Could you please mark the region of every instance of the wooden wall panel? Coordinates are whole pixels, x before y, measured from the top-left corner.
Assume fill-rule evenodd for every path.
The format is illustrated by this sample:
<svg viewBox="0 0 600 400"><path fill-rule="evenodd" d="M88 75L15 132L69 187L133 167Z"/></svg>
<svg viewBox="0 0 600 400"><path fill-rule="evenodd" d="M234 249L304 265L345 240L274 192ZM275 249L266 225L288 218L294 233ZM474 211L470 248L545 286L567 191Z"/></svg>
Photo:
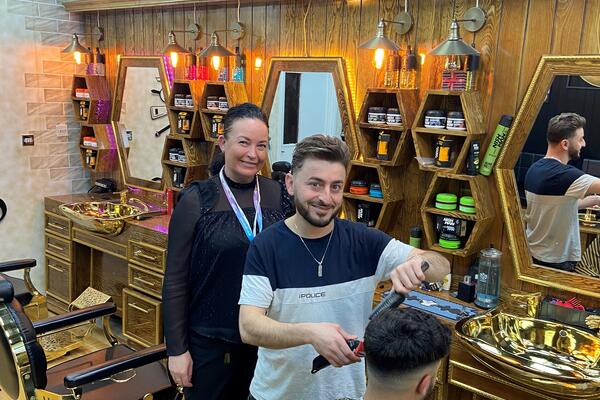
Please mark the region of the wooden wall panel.
<svg viewBox="0 0 600 400"><path fill-rule="evenodd" d="M502 114L515 114L542 54L598 53L600 49L600 0L480 0L480 5L487 13L486 26L474 35L461 28L462 38L469 43L473 42L482 55L478 80L488 132L483 146L484 150ZM247 87L249 98L256 103L260 102L269 61L274 56L303 56L305 47L304 18L306 14L306 49L313 56L342 56L346 61L356 112L367 88L382 83L383 74L376 71L372 63L373 50L358 50L359 44L375 35L378 18L393 19L404 7L404 0L283 0L279 1L243 1L239 17L249 31L240 44L247 59ZM106 33L103 46L107 55L107 74L112 87L115 78L117 54L134 55L158 55L166 43L168 31L173 28L182 30L195 20L205 33L228 28L237 18L237 2L233 0L220 6L192 5L129 10L103 11L98 14ZM475 3L471 0L408 0L408 7L413 19L413 28L406 36L398 35L393 25L386 26L386 34L404 48L408 43L419 53L427 53L447 37L452 16L459 18ZM419 170L413 161L407 168L401 184L407 194L393 230L394 235L407 240L409 227L420 223L418 208L432 176ZM505 255L502 278L505 287L531 291L541 289L534 285L521 283L514 278L495 185L491 179L491 194L496 212L496 218L487 240L500 247ZM427 56L420 72L420 92L439 86L444 57ZM472 260L454 257L453 264L456 272L464 272ZM97 15L95 11L85 16L86 32L96 25ZM179 33L177 37L180 44L188 47L194 45L191 35ZM236 44L231 35L220 33L221 42L233 49ZM262 70L254 70L254 59L257 55L264 59ZM209 42L209 36L203 36L196 45L204 48Z"/></svg>

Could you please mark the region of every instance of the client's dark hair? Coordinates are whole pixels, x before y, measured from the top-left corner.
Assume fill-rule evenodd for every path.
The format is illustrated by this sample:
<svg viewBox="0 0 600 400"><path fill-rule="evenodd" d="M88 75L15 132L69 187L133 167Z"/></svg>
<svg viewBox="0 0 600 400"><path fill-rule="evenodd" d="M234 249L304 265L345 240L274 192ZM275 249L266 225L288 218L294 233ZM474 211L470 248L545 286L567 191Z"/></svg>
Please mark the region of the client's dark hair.
<svg viewBox="0 0 600 400"><path fill-rule="evenodd" d="M388 375L400 375L433 364L448 354L451 340L451 331L433 316L411 308L403 308L401 309L391 309L382 313L371 321L366 328L364 339L365 354L369 376L372 372L376 377L384 378Z"/></svg>
<svg viewBox="0 0 600 400"><path fill-rule="evenodd" d="M227 139L235 121L242 119L257 119L261 121L268 127L268 120L266 116L263 112L259 107L252 103L242 103L229 109L226 114L223 121L224 127L224 135Z"/></svg>
<svg viewBox="0 0 600 400"><path fill-rule="evenodd" d="M346 169L350 161L350 153L347 145L340 138L323 135L313 135L302 139L296 146L292 158L292 173L294 173L302 167L306 159L311 159L322 160L332 162L340 162Z"/></svg>
<svg viewBox="0 0 600 400"><path fill-rule="evenodd" d="M578 128L585 128L586 122L585 118L575 113L562 113L551 118L548 124L547 137L547 141L551 143L559 143L565 139L570 139L575 133Z"/></svg>

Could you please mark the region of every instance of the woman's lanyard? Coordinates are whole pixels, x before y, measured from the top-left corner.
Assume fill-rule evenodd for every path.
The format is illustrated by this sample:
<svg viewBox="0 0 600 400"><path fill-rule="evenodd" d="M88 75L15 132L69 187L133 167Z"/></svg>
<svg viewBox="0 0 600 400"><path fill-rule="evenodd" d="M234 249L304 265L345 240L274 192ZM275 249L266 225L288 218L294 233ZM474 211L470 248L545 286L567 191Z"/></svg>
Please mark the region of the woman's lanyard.
<svg viewBox="0 0 600 400"><path fill-rule="evenodd" d="M257 233L257 225L259 234L262 230L263 223L262 218L262 211L260 205L260 195L258 177L256 178L256 182L253 194L253 200L255 211L255 216L252 230L244 213L240 207L235 197L225 179L224 174L224 169L223 167L219 173L220 180L229 203L235 214L247 237L250 242L253 240Z"/></svg>

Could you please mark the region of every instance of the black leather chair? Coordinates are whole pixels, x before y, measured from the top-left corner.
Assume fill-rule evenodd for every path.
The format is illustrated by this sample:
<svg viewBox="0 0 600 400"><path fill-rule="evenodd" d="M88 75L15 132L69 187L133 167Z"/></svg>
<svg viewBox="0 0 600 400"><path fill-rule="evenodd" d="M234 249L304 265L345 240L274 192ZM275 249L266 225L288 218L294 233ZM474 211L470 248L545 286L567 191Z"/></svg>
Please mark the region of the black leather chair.
<svg viewBox="0 0 600 400"><path fill-rule="evenodd" d="M38 335L64 328L91 319L112 314L116 311L116 307L112 302L75 311L32 323L28 317L11 304L14 297L14 289L9 281L1 280L0 288L0 398L15 400L84 400L117 399L121 400L173 398L175 392L171 385L167 369L159 361L166 358L166 350L164 345L155 346L137 352L127 346L118 344L57 365L48 369L44 352L37 340Z"/></svg>
<svg viewBox="0 0 600 400"><path fill-rule="evenodd" d="M46 298L36 289L31 280L30 273L31 268L36 266L36 259L22 259L4 262L0 262L0 279L4 279L10 281L14 289L14 296L23 307L26 314L32 320L47 318L48 314L46 300ZM4 273L17 270L23 270L23 279L10 276Z"/></svg>

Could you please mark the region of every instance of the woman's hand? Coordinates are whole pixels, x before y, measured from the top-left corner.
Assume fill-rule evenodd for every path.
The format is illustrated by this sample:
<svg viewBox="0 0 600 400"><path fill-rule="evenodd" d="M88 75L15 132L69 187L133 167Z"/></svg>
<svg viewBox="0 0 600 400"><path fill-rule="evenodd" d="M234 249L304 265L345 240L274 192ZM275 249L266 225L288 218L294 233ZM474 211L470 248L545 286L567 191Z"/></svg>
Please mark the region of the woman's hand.
<svg viewBox="0 0 600 400"><path fill-rule="evenodd" d="M180 355L176 356L172 356L168 357L168 367L172 377L176 385L184 387L191 387L192 372L193 362L189 351L187 351Z"/></svg>

